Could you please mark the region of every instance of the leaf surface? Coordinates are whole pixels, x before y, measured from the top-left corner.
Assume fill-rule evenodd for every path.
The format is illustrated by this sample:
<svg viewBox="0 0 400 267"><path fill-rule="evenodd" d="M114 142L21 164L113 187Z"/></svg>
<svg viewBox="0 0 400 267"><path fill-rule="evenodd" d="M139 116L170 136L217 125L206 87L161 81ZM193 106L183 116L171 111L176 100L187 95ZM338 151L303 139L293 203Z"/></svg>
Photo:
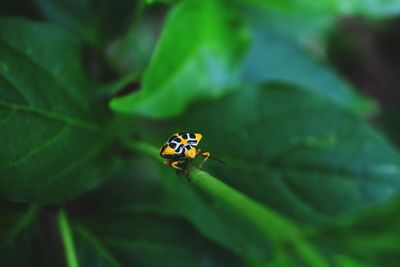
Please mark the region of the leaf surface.
<svg viewBox="0 0 400 267"><path fill-rule="evenodd" d="M218 101L192 109L191 116L176 122L177 129L193 132L203 132L201 148L226 161L228 165L222 165L210 159L207 163L217 176L244 193L271 207L285 215L302 222L314 223L323 222L331 219L338 215L356 210L388 200L400 190L400 156L393 146L389 143L363 119L330 101L317 95L311 94L305 90L280 84L271 84L263 88L255 88L238 92ZM211 114L219 114L217 119Z"/></svg>
<svg viewBox="0 0 400 267"><path fill-rule="evenodd" d="M324 97L357 113L364 114L373 112L376 108L373 102L357 94L353 88L329 66L328 62L324 62L323 59L319 59L296 41L282 33L274 29L269 29L256 22L253 27L253 42L243 70L242 78L244 82L252 84L259 84L267 82L276 81L291 83Z"/></svg>
<svg viewBox="0 0 400 267"><path fill-rule="evenodd" d="M213 266L241 266L241 261L229 253L220 248L197 233L194 228L182 220L153 215L137 213L128 211L123 213L101 214L100 217L93 217L82 224L75 225L75 235L77 243L77 248L80 254L79 259L81 265L85 266L94 262L107 266L194 266L198 267ZM100 218L104 222L101 224L97 223ZM119 221L114 219L119 217Z"/></svg>
<svg viewBox="0 0 400 267"><path fill-rule="evenodd" d="M183 112L187 105L197 99L215 98L224 94L233 85L239 81L239 68L244 57L249 38L247 30L240 16L234 11L222 5L220 1L182 1L170 13L165 24L164 31L148 68L144 74L142 88L140 92L120 98L113 99L110 104L115 111L143 115L158 118L175 116ZM179 36L186 36L180 39Z"/></svg>
<svg viewBox="0 0 400 267"><path fill-rule="evenodd" d="M105 109L96 103L94 88L85 77L80 64L80 42L73 36L61 29L52 25L33 22L21 19L3 18L0 22L0 143L2 149L0 156L0 196L15 201L52 203L65 201L88 189L92 188L107 177L106 173L110 165L110 160L108 150L112 140L105 129Z"/></svg>

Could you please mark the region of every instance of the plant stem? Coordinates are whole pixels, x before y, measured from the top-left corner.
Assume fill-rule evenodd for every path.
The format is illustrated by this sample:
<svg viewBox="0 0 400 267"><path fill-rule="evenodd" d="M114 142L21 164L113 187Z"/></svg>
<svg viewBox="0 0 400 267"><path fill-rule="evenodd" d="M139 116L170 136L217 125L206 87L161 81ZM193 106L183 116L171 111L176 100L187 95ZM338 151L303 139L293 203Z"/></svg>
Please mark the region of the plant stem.
<svg viewBox="0 0 400 267"><path fill-rule="evenodd" d="M71 228L66 213L64 209L60 209L59 213L58 214L58 219L59 229L61 236L63 242L66 259L67 259L68 267L79 267L78 259L77 258Z"/></svg>
<svg viewBox="0 0 400 267"><path fill-rule="evenodd" d="M122 266L113 255L109 253L102 243L91 233L89 231L86 227L80 224L77 224L75 228L78 234L91 243L92 246L98 251L102 258L107 262L107 266L119 267L123 267Z"/></svg>
<svg viewBox="0 0 400 267"><path fill-rule="evenodd" d="M12 228L7 234L7 239L11 240L15 238L15 236L19 233L24 229L31 223L33 219L36 215L39 209L39 206L36 204L32 204L25 213L20 219Z"/></svg>
<svg viewBox="0 0 400 267"><path fill-rule="evenodd" d="M123 145L126 147L136 151L139 152L143 153L152 158L156 160L160 161L162 160L160 156L159 155L159 149L147 143L143 142L133 142L128 140L123 143Z"/></svg>
<svg viewBox="0 0 400 267"><path fill-rule="evenodd" d="M196 168L192 168L189 173L193 183L217 198L221 200L239 212L243 216L260 229L266 238L281 246L287 245L292 248L299 257L310 266L316 266L320 267L329 266L316 250L307 242L298 228L288 220L272 210L264 206L212 176Z"/></svg>
<svg viewBox="0 0 400 267"><path fill-rule="evenodd" d="M330 266L320 253L309 243L297 226L279 214L238 191L214 177L196 168L189 169L189 175L194 185L200 188L216 198L224 202L235 210L244 217L261 231L266 239L274 242L283 253L288 255L291 251L308 266L317 267L328 267ZM158 154L158 149L146 143L140 142L128 142L124 144L130 148L145 154L157 160L161 160Z"/></svg>

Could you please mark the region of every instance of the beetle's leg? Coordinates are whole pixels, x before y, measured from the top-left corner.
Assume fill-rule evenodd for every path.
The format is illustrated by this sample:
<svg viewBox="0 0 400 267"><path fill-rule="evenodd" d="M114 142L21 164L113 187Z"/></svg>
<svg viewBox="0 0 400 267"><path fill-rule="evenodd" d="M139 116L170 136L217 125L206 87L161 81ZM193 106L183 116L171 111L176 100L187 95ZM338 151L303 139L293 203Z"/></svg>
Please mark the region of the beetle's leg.
<svg viewBox="0 0 400 267"><path fill-rule="evenodd" d="M180 170L178 171L182 171L184 170L177 165L181 162L178 161L175 161L165 160L163 163L166 165L173 167L175 169Z"/></svg>
<svg viewBox="0 0 400 267"><path fill-rule="evenodd" d="M203 152L198 155L200 155L204 157L205 157L203 161L200 163L199 168L200 169L202 169L203 165L208 158L210 157L210 153L208 152Z"/></svg>
<svg viewBox="0 0 400 267"><path fill-rule="evenodd" d="M188 167L189 161L185 160L181 161L174 162L172 166L177 169L177 175L184 174L187 179L188 182L191 182L191 178L190 180L188 172ZM184 164L182 168L176 165L179 164Z"/></svg>
<svg viewBox="0 0 400 267"><path fill-rule="evenodd" d="M187 160L177 161L170 161L166 160L165 162L164 160L164 164L173 167L175 170L176 168L177 175L184 174L189 182L191 182L191 178L190 180L188 173L188 169L187 167L189 162ZM185 163L184 168L183 168L177 165Z"/></svg>
<svg viewBox="0 0 400 267"><path fill-rule="evenodd" d="M181 161L170 161L166 160L165 159L164 164L170 166L179 171L184 171L186 170L182 168L177 165L183 162Z"/></svg>
<svg viewBox="0 0 400 267"><path fill-rule="evenodd" d="M171 166L172 162L169 160L164 160L163 163L164 165Z"/></svg>

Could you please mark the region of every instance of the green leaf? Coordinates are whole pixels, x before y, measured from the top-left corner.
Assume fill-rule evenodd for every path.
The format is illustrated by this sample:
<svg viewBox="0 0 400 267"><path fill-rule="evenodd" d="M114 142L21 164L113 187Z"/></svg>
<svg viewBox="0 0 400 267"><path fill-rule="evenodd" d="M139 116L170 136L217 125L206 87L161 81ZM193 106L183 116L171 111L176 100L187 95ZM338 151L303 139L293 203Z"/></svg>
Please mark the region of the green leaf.
<svg viewBox="0 0 400 267"><path fill-rule="evenodd" d="M274 1L252 0L249 1L237 0L235 1L254 7L292 15L302 15L306 19L313 19L312 15L315 16L326 16L333 15L337 16L342 15L363 15L375 17L384 17L396 15L400 12L400 5L398 1L394 0L383 1L377 0L364 1L360 0L324 0L318 1L296 0Z"/></svg>
<svg viewBox="0 0 400 267"><path fill-rule="evenodd" d="M112 1L107 1L103 0L97 1L72 0L68 1L56 0L35 0L38 10L48 19L68 28L72 31L79 34L81 37L96 47L101 47L107 41L113 38L122 32L131 22L139 1L120 0Z"/></svg>
<svg viewBox="0 0 400 267"><path fill-rule="evenodd" d="M121 85L114 81L110 86L112 91L118 91L129 82L135 81L140 77L141 77L144 71L147 67L162 30L163 21L157 17L157 12L151 10L147 12L143 11L140 20L137 20L134 25L132 25L128 32L114 41L112 46L108 49L106 54L108 61L117 72L123 74L121 79L126 81Z"/></svg>
<svg viewBox="0 0 400 267"><path fill-rule="evenodd" d="M393 201L367 210L354 216L348 216L339 219L326 226L311 232L310 236L321 245L338 254L343 254L366 263L367 262L374 266L397 266L400 259L400 232L398 226L400 222L400 202L398 198Z"/></svg>
<svg viewBox="0 0 400 267"><path fill-rule="evenodd" d="M0 209L2 216L0 226L0 250L6 245L10 243L15 237L29 225L35 216L37 212L37 207L33 204L30 208L25 205L19 204L12 204L1 202L0 205Z"/></svg>
<svg viewBox="0 0 400 267"><path fill-rule="evenodd" d="M48 24L36 23L21 19L3 18L0 22L0 143L2 149L0 156L0 193L1 197L16 201L53 203L67 200L95 186L107 177L107 171L112 162L107 151L110 147L111 139L104 127L106 117L104 108L95 103L94 87L85 78L80 63L80 42L74 37L60 28Z"/></svg>
<svg viewBox="0 0 400 267"><path fill-rule="evenodd" d="M153 215L130 212L116 212L109 214L102 214L75 225L75 233L81 266L89 266L96 262L105 266L203 266L242 266L241 261L198 234L189 224L182 220Z"/></svg>
<svg viewBox="0 0 400 267"><path fill-rule="evenodd" d="M0 232L0 266L16 266L25 267L40 266L44 267L61 266L58 256L54 248L54 244L50 244L49 235L52 229L48 228L43 232L38 223L39 213L38 206L34 205L29 206L21 204L9 203L1 201L0 206L1 215Z"/></svg>
<svg viewBox="0 0 400 267"><path fill-rule="evenodd" d="M151 211L163 214L178 214L187 219L200 230L202 234L214 240L236 253L252 266L288 266L292 266L296 262L303 262L310 266L328 266L326 261L319 251L306 240L298 227L274 211L260 204L210 175L195 168L191 168L187 174L193 183L189 184L182 184L172 172L164 167L162 173L155 177L163 177L162 181L166 190L166 198L158 208L139 204L127 206L124 210L141 211ZM128 142L128 146L161 162L157 148L142 142ZM151 180L147 173L145 180ZM150 166L153 171L158 168ZM154 196L159 198L160 193Z"/></svg>
<svg viewBox="0 0 400 267"><path fill-rule="evenodd" d="M200 146L203 150L210 151L211 155L226 161L228 165L223 165L210 159L206 163L205 167L239 191L255 199L281 214L290 218L302 225L312 226L326 223L340 215L355 212L388 200L397 193L400 187L400 156L387 141L360 117L324 97L311 93L305 89L278 84L271 84L262 88L251 88L237 92L218 101L207 103L192 108L189 117L169 122L167 133L157 127L157 136L166 136L175 131L202 132L204 137ZM160 177L167 194L164 212L180 215L190 221L200 232L254 264L263 264L270 263L278 257L275 244L263 240L261 234L237 213L216 198L212 198L192 185L185 182L185 178L174 177L174 170L166 169L160 174L152 174L156 177ZM158 157L157 152L143 147L142 152ZM219 114L217 120L212 114ZM283 258L288 260L289 252ZM151 135L148 127L146 134ZM152 172L157 168L149 167Z"/></svg>
<svg viewBox="0 0 400 267"><path fill-rule="evenodd" d="M243 80L253 84L258 84L263 82L274 81L290 82L327 98L349 109L361 114L370 113L376 109L374 103L356 94L348 83L331 69L327 63L323 63L321 59L319 60L303 47L290 37L286 36L280 32L262 27L259 24L255 23L253 30L254 39L243 72Z"/></svg>
<svg viewBox="0 0 400 267"><path fill-rule="evenodd" d="M128 168L126 172L100 186L98 190L86 193L68 206L75 216L69 219L74 230L74 237L80 265L89 266L95 262L105 266L242 266L240 259L205 238L190 225L168 209L165 204L167 197L158 176L157 166L146 158L139 157L136 161L127 162ZM109 202L111 194L113 202Z"/></svg>
<svg viewBox="0 0 400 267"><path fill-rule="evenodd" d="M251 22L257 20L264 29L276 30L286 35L293 40L301 41L302 45L306 44L312 50L316 49L317 52L323 52L327 34L334 28L340 19L347 16L358 16L379 19L385 19L396 16L400 11L400 4L395 0L382 1L376 0L367 1L353 0L329 0L315 1L293 0L275 1L253 0L248 1L236 0L237 5Z"/></svg>
<svg viewBox="0 0 400 267"><path fill-rule="evenodd" d="M313 224L329 221L337 215L361 209L389 199L400 190L400 156L390 144L361 118L347 111L333 102L302 89L276 84L272 84L264 88L243 90L214 103L204 104L191 110L190 116L174 123L180 131L203 132L201 148L226 161L228 165L221 165L211 160L207 161L208 168L212 168L217 176L249 196L296 220ZM219 114L217 119L209 114Z"/></svg>
<svg viewBox="0 0 400 267"><path fill-rule="evenodd" d="M174 171L163 166L164 170L161 171L162 183L165 191L167 195L165 203L166 207L165 209L171 213L179 215L185 218L189 221L205 236L217 242L248 261L254 263L265 264L273 259L273 245L263 237L260 231L252 225L244 218L230 207L215 198L209 197L208 195L187 183L184 177L177 177Z"/></svg>
<svg viewBox="0 0 400 267"><path fill-rule="evenodd" d="M319 45L323 45L324 38L328 32L335 24L335 17L332 15L321 16L321 14L311 16L306 13L299 12L294 14L277 11L272 9L270 10L254 7L250 8L246 8L244 13L247 19L252 23L256 22L258 25L267 30L275 30L286 35L293 40L298 41L302 44L310 45L312 50L313 49L317 48L316 52L321 52Z"/></svg>
<svg viewBox="0 0 400 267"><path fill-rule="evenodd" d="M43 208L39 217L37 206L26 209L21 205L1 203L0 209L3 215L0 227L0 233L7 233L6 238L0 235L0 266L95 266L216 266L244 266L240 259L201 236L193 227L183 220L169 215L167 216L143 209L126 209L122 206L114 206L114 209L104 209L101 203L96 211L92 210L79 215L78 219L71 218L62 210L58 217L60 229L56 227L56 213L51 209ZM86 196L77 202L84 206L91 202L90 197ZM112 189L104 187L102 197L105 198L114 192ZM117 187L128 183L127 178L117 181ZM61 243L63 239L69 254L65 255ZM67 261L67 255L73 258L75 262ZM108 184L115 189L115 183ZM99 195L96 192L88 195ZM19 212L20 216L13 216ZM13 221L15 225L7 223Z"/></svg>
<svg viewBox="0 0 400 267"><path fill-rule="evenodd" d="M240 16L227 6L222 5L221 1L182 1L171 11L166 21L164 31L148 68L145 72L142 83L143 87L140 92L112 100L110 104L115 111L142 115L159 118L176 116L184 111L188 104L200 98L215 98L225 93L229 87L235 84L239 78L239 68L248 44L249 38L247 31Z"/></svg>
<svg viewBox="0 0 400 267"><path fill-rule="evenodd" d="M145 157L140 157L130 164L126 174L110 180L102 185L94 192L89 192L73 202L68 208L74 210L78 220L89 217L91 222L84 222L88 229L97 229L96 233L105 231L97 228L104 226L96 226L97 221L103 222L112 220L98 216L105 214L115 214L109 216L115 219L115 221L133 219L134 214L141 216L148 214L172 218L183 218L195 227L199 233L192 233L196 236L199 234L213 241L232 252L247 262L255 264L264 264L270 261L273 255L271 245L254 226L239 214L223 203L210 197L198 190L196 186L187 183L186 178L176 176L175 172L163 165L157 151L152 148L150 153L160 161L155 162ZM109 196L113 192L119 192L113 196L113 201L109 202ZM190 248L196 248L196 244L189 243ZM236 256L228 256L227 261Z"/></svg>

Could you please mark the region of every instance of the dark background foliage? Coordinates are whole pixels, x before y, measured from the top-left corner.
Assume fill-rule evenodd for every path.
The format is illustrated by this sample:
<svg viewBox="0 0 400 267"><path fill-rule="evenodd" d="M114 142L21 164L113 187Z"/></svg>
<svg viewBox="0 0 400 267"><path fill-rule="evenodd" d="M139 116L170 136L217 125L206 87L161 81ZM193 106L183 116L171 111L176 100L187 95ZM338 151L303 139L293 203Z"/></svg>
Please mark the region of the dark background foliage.
<svg viewBox="0 0 400 267"><path fill-rule="evenodd" d="M314 1L212 0L106 1L27 0L23 1L2 1L0 12L0 227L0 266L230 266L345 266L398 266L400 261L399 200L400 180L399 127L399 20L400 6L398 1ZM189 173L192 183L162 164L157 150L173 132L202 132L201 147L227 162L226 166L210 159L205 166L205 172L196 171L197 160Z"/></svg>

